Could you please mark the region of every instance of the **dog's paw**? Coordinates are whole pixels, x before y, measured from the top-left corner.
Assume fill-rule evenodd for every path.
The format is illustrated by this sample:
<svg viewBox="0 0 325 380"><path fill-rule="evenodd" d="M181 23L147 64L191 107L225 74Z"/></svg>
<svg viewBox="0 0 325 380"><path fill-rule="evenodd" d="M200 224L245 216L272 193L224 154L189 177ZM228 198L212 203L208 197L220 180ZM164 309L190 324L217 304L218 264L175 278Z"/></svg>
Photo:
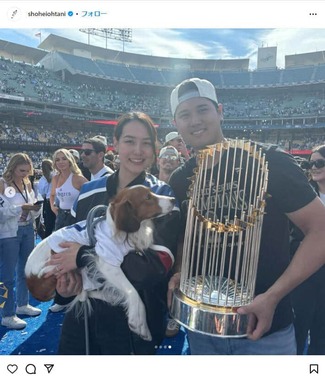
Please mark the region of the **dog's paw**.
<svg viewBox="0 0 325 380"><path fill-rule="evenodd" d="M148 329L146 333L144 335L140 335L142 339L146 340L147 341L152 341L152 337L150 332L149 329Z"/></svg>
<svg viewBox="0 0 325 380"><path fill-rule="evenodd" d="M141 323L140 325L135 326L129 323L129 327L131 331L140 336L143 340L150 341L152 340L152 337L149 329L146 322L145 323Z"/></svg>
<svg viewBox="0 0 325 380"><path fill-rule="evenodd" d="M143 339L147 341L151 341L152 337L146 321L146 312L144 306L139 296L139 298L130 303L128 309L128 324L131 331L138 335Z"/></svg>
<svg viewBox="0 0 325 380"><path fill-rule="evenodd" d="M80 302L84 302L88 300L87 292L83 290L82 291L78 296L78 298Z"/></svg>

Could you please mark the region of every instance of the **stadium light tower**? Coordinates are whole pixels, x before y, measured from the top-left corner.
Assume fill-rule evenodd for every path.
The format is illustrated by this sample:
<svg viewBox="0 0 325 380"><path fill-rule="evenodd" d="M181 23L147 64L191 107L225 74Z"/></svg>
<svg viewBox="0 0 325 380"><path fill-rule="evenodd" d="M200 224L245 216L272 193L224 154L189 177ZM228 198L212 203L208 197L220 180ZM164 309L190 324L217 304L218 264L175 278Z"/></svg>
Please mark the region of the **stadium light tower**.
<svg viewBox="0 0 325 380"><path fill-rule="evenodd" d="M113 39L118 40L123 42L123 53L124 51L124 43L127 42L132 42L132 29L126 28L122 29L116 28L107 28L103 29L91 28L87 28L85 29L79 29L79 31L83 32L88 34L88 44L90 44L90 35L95 35L106 38L105 39L106 47L107 50L107 40L109 39Z"/></svg>

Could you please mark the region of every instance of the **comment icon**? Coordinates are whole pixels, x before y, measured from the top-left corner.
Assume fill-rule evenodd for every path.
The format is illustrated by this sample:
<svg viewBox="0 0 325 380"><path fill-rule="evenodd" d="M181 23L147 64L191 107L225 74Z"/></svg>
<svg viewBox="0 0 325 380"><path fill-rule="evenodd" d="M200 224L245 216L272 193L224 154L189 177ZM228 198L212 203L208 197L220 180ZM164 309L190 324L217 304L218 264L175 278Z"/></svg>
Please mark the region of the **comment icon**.
<svg viewBox="0 0 325 380"><path fill-rule="evenodd" d="M30 364L26 365L25 369L26 373L32 375L36 374L36 366L33 364Z"/></svg>

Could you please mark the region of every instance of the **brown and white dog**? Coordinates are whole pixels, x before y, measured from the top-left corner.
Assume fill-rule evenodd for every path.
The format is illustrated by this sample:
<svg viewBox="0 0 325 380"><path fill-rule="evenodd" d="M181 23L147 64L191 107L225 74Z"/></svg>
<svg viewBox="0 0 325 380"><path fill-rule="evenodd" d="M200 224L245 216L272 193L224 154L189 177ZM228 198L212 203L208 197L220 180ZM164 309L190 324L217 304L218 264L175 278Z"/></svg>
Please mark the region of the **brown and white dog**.
<svg viewBox="0 0 325 380"><path fill-rule="evenodd" d="M83 290L70 305L70 308L80 305L79 301L88 301L81 304L91 312L89 297L101 299L114 305L120 304L124 306L126 310L130 329L145 340L152 340L146 321L145 308L140 297L135 289L126 277L120 267L125 255L131 250L141 252L150 247L159 250L153 243L153 218L169 213L174 208L175 198L154 194L146 186L138 185L121 190L107 208L106 219L99 221L94 228L96 243L95 247L96 255L89 255L90 264L81 271L83 282ZM25 272L28 288L35 298L41 301L47 301L54 298L57 278L53 275L48 278L43 278L46 273L52 271L55 267L47 264L52 254L65 251L58 245L63 242L77 242L84 245L90 245L90 240L88 234L86 221L82 221L71 226L63 228L55 232L36 246L28 258L25 268ZM173 263L173 254L169 251L168 253Z"/></svg>

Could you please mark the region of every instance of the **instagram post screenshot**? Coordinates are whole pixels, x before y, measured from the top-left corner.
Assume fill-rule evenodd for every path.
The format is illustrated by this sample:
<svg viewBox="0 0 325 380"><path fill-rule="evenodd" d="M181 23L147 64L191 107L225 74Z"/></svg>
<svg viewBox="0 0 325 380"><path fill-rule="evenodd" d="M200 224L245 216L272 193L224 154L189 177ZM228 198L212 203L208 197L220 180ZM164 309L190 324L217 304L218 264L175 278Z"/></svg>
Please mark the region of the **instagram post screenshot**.
<svg viewBox="0 0 325 380"><path fill-rule="evenodd" d="M325 7L322 1L170 1L62 1L1 1L0 52L0 379L60 379L72 376L132 376L143 379L174 377L224 376L233 379L243 376L252 379L291 376L297 379L316 379L325 372Z"/></svg>

